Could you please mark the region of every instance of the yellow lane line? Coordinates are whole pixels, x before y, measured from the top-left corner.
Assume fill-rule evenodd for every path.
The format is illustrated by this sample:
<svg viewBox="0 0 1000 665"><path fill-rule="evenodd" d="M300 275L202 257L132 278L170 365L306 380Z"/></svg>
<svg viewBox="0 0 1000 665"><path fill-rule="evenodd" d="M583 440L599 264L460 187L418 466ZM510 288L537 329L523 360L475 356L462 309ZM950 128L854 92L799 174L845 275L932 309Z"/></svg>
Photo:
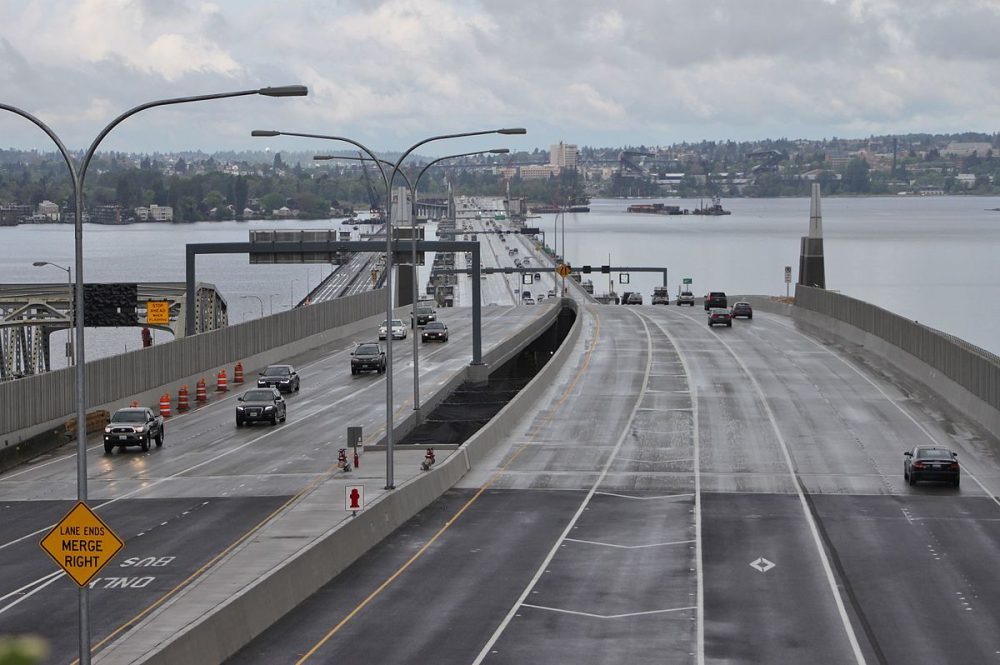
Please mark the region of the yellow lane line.
<svg viewBox="0 0 1000 665"><path fill-rule="evenodd" d="M296 661L296 665L300 665L305 662L333 637L352 619L404 572L447 530L452 526L455 522L509 467L529 443L524 443L476 492L420 549L403 564L327 633L310 649ZM596 324L593 342L588 350L583 363L555 406L541 423L532 428L532 437L544 426L548 423L565 402L588 367L599 340L601 319L597 313L593 313L596 319Z"/></svg>

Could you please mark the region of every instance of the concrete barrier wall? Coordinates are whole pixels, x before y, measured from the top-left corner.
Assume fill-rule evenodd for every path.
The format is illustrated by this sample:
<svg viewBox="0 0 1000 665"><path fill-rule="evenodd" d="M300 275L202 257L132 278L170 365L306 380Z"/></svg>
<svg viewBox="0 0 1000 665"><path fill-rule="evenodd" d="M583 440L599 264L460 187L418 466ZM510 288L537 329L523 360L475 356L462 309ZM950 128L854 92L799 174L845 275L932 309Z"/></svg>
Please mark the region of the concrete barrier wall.
<svg viewBox="0 0 1000 665"><path fill-rule="evenodd" d="M187 665L191 663L222 663L344 570L365 553L456 484L470 469L472 464L488 455L512 427L532 409L536 400L548 387L573 353L583 325L578 315L566 338L540 372L489 422L455 452L429 472L421 474L398 486L396 490L382 496L357 517L337 525L284 564L221 602L215 611L205 615L188 628L166 639L156 651L137 656L129 650L128 635L98 655L94 662L103 665ZM527 330L504 341L511 348L525 346L533 340ZM140 636L156 627L155 613L146 619L130 633ZM564 298L562 305L577 311L576 302ZM458 374L458 380L465 380L469 368ZM543 327L534 332L534 337L544 331ZM503 357L503 349L497 348L496 353ZM160 611L170 611L169 605Z"/></svg>
<svg viewBox="0 0 1000 665"><path fill-rule="evenodd" d="M377 290L296 309L240 324L119 355L88 362L86 368L86 393L88 409L116 404L123 400L136 399L143 404L153 404L163 390L175 390L188 382L194 395L193 379L208 372L211 381L217 369L242 360L247 371L319 344L334 331L344 332L357 322L384 314L385 291ZM0 384L0 448L11 445L45 430L62 424L75 414L75 368L67 368Z"/></svg>
<svg viewBox="0 0 1000 665"><path fill-rule="evenodd" d="M933 329L871 304L837 293L815 288L797 285L795 303L797 307L820 313L864 331L907 353L938 372L994 409L1000 410L1000 357L958 338Z"/></svg>

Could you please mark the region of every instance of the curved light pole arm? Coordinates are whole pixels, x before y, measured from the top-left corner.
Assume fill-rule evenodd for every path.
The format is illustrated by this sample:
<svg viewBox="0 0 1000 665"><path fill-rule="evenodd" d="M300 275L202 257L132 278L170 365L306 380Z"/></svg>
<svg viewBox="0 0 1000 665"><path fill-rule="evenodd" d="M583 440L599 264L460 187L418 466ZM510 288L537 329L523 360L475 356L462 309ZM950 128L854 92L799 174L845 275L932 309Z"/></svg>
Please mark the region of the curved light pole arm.
<svg viewBox="0 0 1000 665"><path fill-rule="evenodd" d="M430 168L441 161L483 154L502 154L510 151L506 149L489 149L445 156L432 160L421 169L410 187L411 197L411 240L413 269L412 300L414 328L413 345L413 410L419 413L420 409L419 374L419 348L416 325L416 307L418 299L417 268L417 238L416 227L417 205L417 188L422 177ZM473 283L478 283L479 275L472 275Z"/></svg>
<svg viewBox="0 0 1000 665"><path fill-rule="evenodd" d="M387 163L377 157L369 148L357 141L346 137L308 133L290 132L271 130L252 130L251 135L255 137L265 137L288 136L339 141L351 144L365 152L376 165L382 176L387 192L389 189L389 181L385 171L380 163Z"/></svg>
<svg viewBox="0 0 1000 665"><path fill-rule="evenodd" d="M76 168L68 151L60 139L51 128L35 116L19 108L4 103L0 103L0 109L5 110L20 116L28 120L37 126L48 135L51 140L55 143L69 170L75 187L77 180L77 173Z"/></svg>

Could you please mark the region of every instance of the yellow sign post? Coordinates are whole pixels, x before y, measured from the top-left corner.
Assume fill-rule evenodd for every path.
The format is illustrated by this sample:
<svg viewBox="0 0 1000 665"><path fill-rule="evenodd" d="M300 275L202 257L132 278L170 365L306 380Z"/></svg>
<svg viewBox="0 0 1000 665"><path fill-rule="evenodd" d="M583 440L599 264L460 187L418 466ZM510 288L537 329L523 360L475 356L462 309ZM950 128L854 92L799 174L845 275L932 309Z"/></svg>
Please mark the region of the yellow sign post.
<svg viewBox="0 0 1000 665"><path fill-rule="evenodd" d="M564 278L570 275L572 271L570 265L565 263L561 263L556 267L556 271L560 276Z"/></svg>
<svg viewBox="0 0 1000 665"><path fill-rule="evenodd" d="M170 305L169 301L147 301L146 305L147 319L147 324L158 325L169 325L169 311Z"/></svg>
<svg viewBox="0 0 1000 665"><path fill-rule="evenodd" d="M51 530L41 542L41 546L50 556L80 587L85 587L96 574L124 547L124 543L82 500Z"/></svg>

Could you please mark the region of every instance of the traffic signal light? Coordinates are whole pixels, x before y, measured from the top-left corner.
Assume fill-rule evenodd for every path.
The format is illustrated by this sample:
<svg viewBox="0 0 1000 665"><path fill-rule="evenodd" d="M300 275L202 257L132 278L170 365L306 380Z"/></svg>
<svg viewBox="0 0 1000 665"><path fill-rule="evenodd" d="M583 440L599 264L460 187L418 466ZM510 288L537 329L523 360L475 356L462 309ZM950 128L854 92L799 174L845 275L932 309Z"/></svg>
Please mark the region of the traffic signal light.
<svg viewBox="0 0 1000 665"><path fill-rule="evenodd" d="M588 274L592 272L592 269L590 265L586 265L582 266L581 272L585 274Z"/></svg>
<svg viewBox="0 0 1000 665"><path fill-rule="evenodd" d="M605 274L609 274L611 272L610 267L609 265L602 265L601 268L601 273Z"/></svg>

